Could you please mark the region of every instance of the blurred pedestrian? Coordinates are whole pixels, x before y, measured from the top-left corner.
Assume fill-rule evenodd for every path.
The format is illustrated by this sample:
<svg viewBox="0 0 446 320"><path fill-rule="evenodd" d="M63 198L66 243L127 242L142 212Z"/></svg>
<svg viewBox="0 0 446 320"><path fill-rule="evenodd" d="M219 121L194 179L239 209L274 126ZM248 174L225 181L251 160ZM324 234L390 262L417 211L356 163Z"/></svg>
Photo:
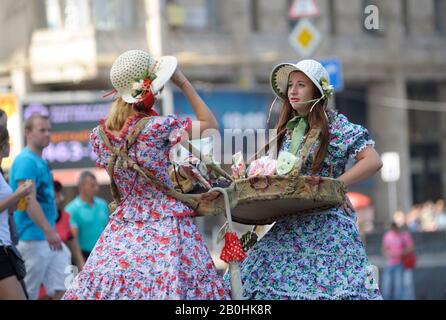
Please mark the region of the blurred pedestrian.
<svg viewBox="0 0 446 320"><path fill-rule="evenodd" d="M3 171L0 175L0 300L22 300L26 299L26 289L23 282L23 271L18 270L17 265L21 261L17 261L20 257L16 256L17 249L15 248L11 237L10 226L8 221L10 215L15 209L20 199L26 197L27 199L32 191L32 184L28 183L21 185L14 193L3 177ZM0 168L2 159L9 156L9 135L6 125L7 117L4 111L0 109Z"/></svg>
<svg viewBox="0 0 446 320"><path fill-rule="evenodd" d="M56 229L61 239L67 246L70 250L72 260L80 272L85 264L85 259L83 255L79 244L78 239L72 232L70 222L70 214L66 212L63 208L64 195L63 194L63 185L59 181L55 180L54 183L55 199L57 211L56 225Z"/></svg>
<svg viewBox="0 0 446 320"><path fill-rule="evenodd" d="M78 185L79 195L65 206L65 210L70 216L70 223L72 232L75 238L79 239L79 243L84 259L87 260L97 241L108 223L109 215L108 203L103 199L96 196L99 190L99 186L95 175L89 171L83 171L80 175Z"/></svg>
<svg viewBox="0 0 446 320"><path fill-rule="evenodd" d="M437 230L443 231L441 230L446 230L446 213L445 209L444 200L442 199L440 199L435 202L435 206L436 220Z"/></svg>
<svg viewBox="0 0 446 320"><path fill-rule="evenodd" d="M55 228L61 240L66 244L70 251L71 257L71 262L74 263L78 271L82 270L85 260L82 254L77 238L72 234L70 226L70 216L63 208L64 195L63 194L63 188L62 184L58 181L54 179L54 184L55 200L57 211L57 215ZM43 283L39 292L39 300L50 300L53 298L46 294L46 291Z"/></svg>
<svg viewBox="0 0 446 320"><path fill-rule="evenodd" d="M414 252L414 245L412 237L409 231L402 229L396 222L392 222L391 228L384 235L382 241L382 253L386 258L387 262L382 279L382 288L383 298L387 300L399 300L403 299L407 300L411 300L415 299L413 275L412 269L414 268L415 259ZM407 257L410 257L410 259L403 260Z"/></svg>
<svg viewBox="0 0 446 320"><path fill-rule="evenodd" d="M49 295L57 299L62 295L65 289L64 281L66 277L65 268L70 265L68 249L62 243L55 229L56 215L56 209L54 195L53 179L47 163L42 157L43 149L49 145L50 141L51 126L48 118L35 113L25 121L25 128L26 146L13 162L10 173L10 183L13 191L30 179L35 187L25 210L17 210L14 215L19 237L19 242L17 247L24 258L27 271L25 282L31 300L37 299L40 286L43 282Z"/></svg>
<svg viewBox="0 0 446 320"><path fill-rule="evenodd" d="M413 270L414 270L416 263L416 258L414 241L410 231L409 230L406 225L401 228L401 233L403 244L404 249L402 254L403 272L403 287L402 298L405 300L416 300L415 290Z"/></svg>

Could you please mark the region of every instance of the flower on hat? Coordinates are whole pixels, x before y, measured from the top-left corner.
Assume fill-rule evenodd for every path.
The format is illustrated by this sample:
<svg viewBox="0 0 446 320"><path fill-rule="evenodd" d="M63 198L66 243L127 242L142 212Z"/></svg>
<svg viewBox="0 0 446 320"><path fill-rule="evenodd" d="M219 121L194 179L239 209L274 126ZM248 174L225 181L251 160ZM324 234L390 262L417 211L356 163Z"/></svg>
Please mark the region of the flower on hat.
<svg viewBox="0 0 446 320"><path fill-rule="evenodd" d="M320 82L324 95L326 98L330 98L333 94L334 93L334 89L333 85L329 85L328 79L324 77L322 78L321 78Z"/></svg>
<svg viewBox="0 0 446 320"><path fill-rule="evenodd" d="M143 81L142 79L137 82L134 82L132 85L132 89L136 91L136 90L140 90L142 89Z"/></svg>
<svg viewBox="0 0 446 320"><path fill-rule="evenodd" d="M151 90L151 85L152 81L156 79L157 77L155 73L151 72L147 69L143 74L141 78L137 79L136 78L132 84L132 95L135 99L139 96L143 97L142 96L148 91Z"/></svg>

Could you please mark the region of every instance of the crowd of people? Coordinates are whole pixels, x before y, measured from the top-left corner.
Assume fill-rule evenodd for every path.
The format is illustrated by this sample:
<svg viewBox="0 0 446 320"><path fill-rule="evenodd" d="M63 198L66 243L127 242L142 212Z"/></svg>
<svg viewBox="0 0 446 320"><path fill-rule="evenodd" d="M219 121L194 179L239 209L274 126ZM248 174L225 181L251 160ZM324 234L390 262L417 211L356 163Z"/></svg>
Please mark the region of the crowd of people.
<svg viewBox="0 0 446 320"><path fill-rule="evenodd" d="M412 233L417 232L429 232L442 231L446 230L446 213L443 198L436 201L429 201L415 205L406 213L401 210L396 211L393 217L393 221L391 227L384 235L382 241L382 253L386 260L386 266L383 274L382 291L384 299L401 299L410 300L415 299L415 295L413 273L417 258L416 258L414 242L412 237Z"/></svg>
<svg viewBox="0 0 446 320"><path fill-rule="evenodd" d="M444 200L439 198L436 202L430 201L415 205L406 213L400 210L394 213L394 221L401 227L406 225L411 232L423 231L424 232L429 232L446 230L446 212Z"/></svg>
<svg viewBox="0 0 446 320"><path fill-rule="evenodd" d="M67 268L73 264L81 270L85 262L85 258L81 249L86 251L92 248L79 246L78 239L87 239L91 242L95 243L105 227L108 211L105 201L96 197L97 189L86 187L85 177L90 177L91 183L95 181L93 174L87 171L81 174L79 182L79 196L64 208L63 187L60 182L54 181L47 163L42 157L42 151L50 143L51 129L49 119L41 115L32 115L25 122L26 147L14 160L9 172L9 185L1 176L0 183L0 248L0 299L61 299L66 289ZM0 109L1 122L0 129L2 133L1 158L9 156L9 144L6 114ZM76 203L85 205L88 209L78 209Z"/></svg>

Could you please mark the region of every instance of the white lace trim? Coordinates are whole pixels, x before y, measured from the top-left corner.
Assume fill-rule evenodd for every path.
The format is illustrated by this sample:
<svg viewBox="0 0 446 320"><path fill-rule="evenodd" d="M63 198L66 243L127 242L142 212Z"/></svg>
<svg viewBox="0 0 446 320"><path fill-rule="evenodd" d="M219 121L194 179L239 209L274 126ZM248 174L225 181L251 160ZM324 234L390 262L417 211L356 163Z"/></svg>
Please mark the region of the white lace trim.
<svg viewBox="0 0 446 320"><path fill-rule="evenodd" d="M351 160L352 159L356 158L357 154L364 150L365 148L369 146L373 147L375 146L375 142L373 140L369 139L360 147L355 149L350 156Z"/></svg>

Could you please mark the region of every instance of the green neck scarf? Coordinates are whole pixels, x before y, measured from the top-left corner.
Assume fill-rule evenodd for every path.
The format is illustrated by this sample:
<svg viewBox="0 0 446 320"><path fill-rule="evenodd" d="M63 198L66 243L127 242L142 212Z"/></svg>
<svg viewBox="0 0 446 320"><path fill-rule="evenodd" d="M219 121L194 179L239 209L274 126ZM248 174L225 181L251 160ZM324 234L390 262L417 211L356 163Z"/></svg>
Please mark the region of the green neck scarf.
<svg viewBox="0 0 446 320"><path fill-rule="evenodd" d="M287 129L292 130L292 134L291 143L288 152L292 153L293 155L297 155L297 153L300 147L303 138L309 128L308 119L300 116L296 116L287 122L286 127Z"/></svg>

